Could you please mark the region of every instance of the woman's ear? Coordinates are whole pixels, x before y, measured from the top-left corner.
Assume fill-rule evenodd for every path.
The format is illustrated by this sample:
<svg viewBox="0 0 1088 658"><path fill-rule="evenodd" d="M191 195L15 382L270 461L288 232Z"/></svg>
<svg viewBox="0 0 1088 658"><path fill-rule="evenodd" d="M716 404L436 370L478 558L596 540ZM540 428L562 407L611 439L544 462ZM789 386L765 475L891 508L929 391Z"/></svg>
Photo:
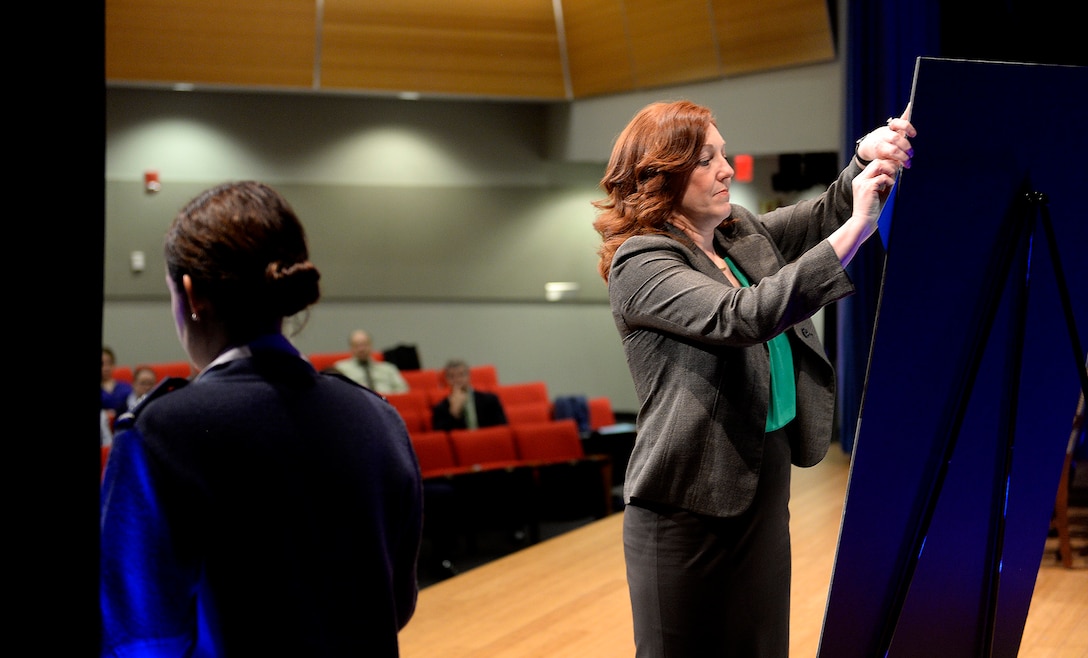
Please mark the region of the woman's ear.
<svg viewBox="0 0 1088 658"><path fill-rule="evenodd" d="M198 305L196 297L193 290L193 283L189 274L182 274L182 280L183 294L193 318L196 321L204 310Z"/></svg>

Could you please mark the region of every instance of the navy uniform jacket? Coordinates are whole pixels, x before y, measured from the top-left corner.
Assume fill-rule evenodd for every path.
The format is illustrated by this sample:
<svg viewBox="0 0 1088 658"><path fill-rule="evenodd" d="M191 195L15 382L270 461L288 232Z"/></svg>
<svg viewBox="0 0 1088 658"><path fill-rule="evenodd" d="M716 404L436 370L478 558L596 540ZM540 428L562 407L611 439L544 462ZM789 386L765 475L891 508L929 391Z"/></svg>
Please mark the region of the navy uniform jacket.
<svg viewBox="0 0 1088 658"><path fill-rule="evenodd" d="M116 436L104 476L101 505L101 601L103 617L103 655L288 656L398 656L397 634L413 614L417 596L416 569L421 529L421 481L418 465L404 426L395 409L377 395L337 375L319 374L278 335L269 349L253 344L252 354L210 367L191 383L169 379L122 421L123 431Z"/></svg>
<svg viewBox="0 0 1088 658"><path fill-rule="evenodd" d="M766 342L784 331L789 337L796 377L797 417L786 426L794 465L811 466L825 457L834 425L834 374L810 318L822 307L853 292L854 287L826 238L852 214L852 180L861 170L852 162L822 196L758 216L734 204L732 227L715 231L716 248L730 257L751 282L751 287L734 288L710 258L671 226L672 235L644 235L628 238L614 254L608 285L611 307L640 404L635 445L626 472L624 496L678 507L701 514L728 518L743 513L752 502L759 476L770 395L770 364Z"/></svg>

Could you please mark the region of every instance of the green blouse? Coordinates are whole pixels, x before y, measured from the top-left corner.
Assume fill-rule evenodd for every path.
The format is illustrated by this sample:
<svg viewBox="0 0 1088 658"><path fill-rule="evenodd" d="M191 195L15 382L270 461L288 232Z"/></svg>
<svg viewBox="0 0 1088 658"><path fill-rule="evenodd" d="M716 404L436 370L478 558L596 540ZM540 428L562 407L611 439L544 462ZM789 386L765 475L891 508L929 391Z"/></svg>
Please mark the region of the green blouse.
<svg viewBox="0 0 1088 658"><path fill-rule="evenodd" d="M781 333L773 338L767 343L770 361L770 379L771 387L766 429L769 432L782 428L796 416L796 384L793 369L792 351L786 333ZM726 263L742 285L747 287L751 284L731 259L725 257Z"/></svg>

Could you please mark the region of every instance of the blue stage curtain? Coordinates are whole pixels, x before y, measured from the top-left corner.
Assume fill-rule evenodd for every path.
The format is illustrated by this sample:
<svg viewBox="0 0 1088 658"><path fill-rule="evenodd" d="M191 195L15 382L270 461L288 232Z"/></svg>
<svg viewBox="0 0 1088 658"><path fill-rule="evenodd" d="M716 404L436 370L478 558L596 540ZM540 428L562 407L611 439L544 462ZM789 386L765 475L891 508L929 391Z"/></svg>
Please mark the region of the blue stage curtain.
<svg viewBox="0 0 1088 658"><path fill-rule="evenodd" d="M918 57L940 57L940 13L937 0L883 0L879 2L847 1L846 50L846 81L844 166L854 152L856 139L886 122L888 117L900 115L910 100L915 64ZM836 343L835 356L838 375L838 422L841 445L846 453L852 452L879 294L884 251L877 235L862 248L846 270L857 286L857 294L836 303Z"/></svg>

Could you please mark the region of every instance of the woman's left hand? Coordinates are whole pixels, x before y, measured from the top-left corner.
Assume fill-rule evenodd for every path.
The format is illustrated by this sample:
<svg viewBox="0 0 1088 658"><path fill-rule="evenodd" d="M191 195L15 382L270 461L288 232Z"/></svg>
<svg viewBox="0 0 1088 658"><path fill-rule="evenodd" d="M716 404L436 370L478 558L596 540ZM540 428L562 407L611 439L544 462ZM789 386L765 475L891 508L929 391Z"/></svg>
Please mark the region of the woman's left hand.
<svg viewBox="0 0 1088 658"><path fill-rule="evenodd" d="M857 156L864 161L869 161L881 159L898 161L903 168L910 168L914 152L909 139L915 137L917 133L913 125L910 121L911 107L909 103L902 116L898 118L889 118L886 126L877 129L871 132L859 141L857 147Z"/></svg>

